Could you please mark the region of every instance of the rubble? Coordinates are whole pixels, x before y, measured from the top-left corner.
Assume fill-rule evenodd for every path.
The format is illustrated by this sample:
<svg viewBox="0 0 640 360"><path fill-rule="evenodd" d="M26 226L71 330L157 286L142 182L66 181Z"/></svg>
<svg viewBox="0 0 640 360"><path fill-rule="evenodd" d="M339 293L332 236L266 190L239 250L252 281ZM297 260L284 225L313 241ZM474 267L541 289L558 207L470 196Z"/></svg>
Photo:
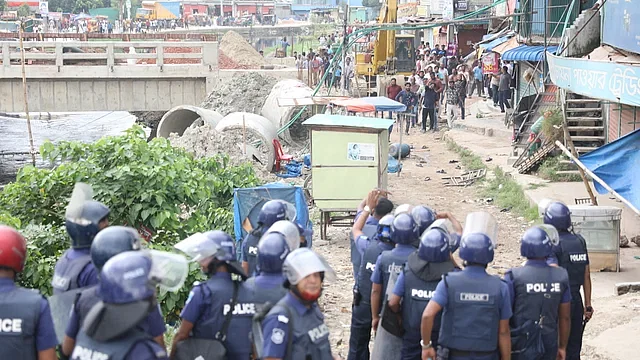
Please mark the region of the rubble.
<svg viewBox="0 0 640 360"><path fill-rule="evenodd" d="M204 108L214 110L225 116L233 112L250 112L259 114L266 100L277 81L274 77L251 72L247 72L239 76L234 77L232 81L222 82L209 94L201 106Z"/></svg>
<svg viewBox="0 0 640 360"><path fill-rule="evenodd" d="M220 41L219 45L220 57L220 68L259 68L264 65L267 65L267 62L261 54L257 51L240 35L234 31L227 31Z"/></svg>

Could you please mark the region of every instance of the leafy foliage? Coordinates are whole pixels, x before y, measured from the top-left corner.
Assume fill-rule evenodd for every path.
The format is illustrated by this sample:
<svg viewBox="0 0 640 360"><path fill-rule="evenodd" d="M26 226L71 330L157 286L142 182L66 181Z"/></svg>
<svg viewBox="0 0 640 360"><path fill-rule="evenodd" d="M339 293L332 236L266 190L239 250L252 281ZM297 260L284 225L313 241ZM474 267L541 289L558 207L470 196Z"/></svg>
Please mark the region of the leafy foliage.
<svg viewBox="0 0 640 360"><path fill-rule="evenodd" d="M173 245L190 234L215 229L233 233L232 201L234 188L255 186L259 183L250 165L232 166L226 156L198 159L181 149L173 148L166 139L157 138L148 143L143 129L137 126L130 129L122 136L105 137L92 144L76 142L46 143L40 149L42 157L56 166L52 169L39 169L29 166L20 170L14 183L8 184L0 194L0 209L13 216L0 215L0 221L18 227L22 224L36 224L22 229L29 242L29 258L20 282L25 286L40 289L43 294L51 295L50 283L55 263L69 243L64 227L64 214L68 199L76 182L85 182L92 185L95 199L104 203L111 208L110 223L149 228L152 233L150 247L166 251L173 251ZM158 298L168 321L175 320L188 295L191 283L205 279L197 264L193 264L184 289L177 293L161 293Z"/></svg>
<svg viewBox="0 0 640 360"><path fill-rule="evenodd" d="M29 16L31 12L30 7L25 3L18 8L17 13L18 17L20 18L24 18Z"/></svg>
<svg viewBox="0 0 640 360"><path fill-rule="evenodd" d="M548 111L549 115L543 119L541 131L544 136L546 143L553 142L557 140L561 140L564 136L563 127L563 116L562 112L558 109Z"/></svg>
<svg viewBox="0 0 640 360"><path fill-rule="evenodd" d="M50 0L49 3L49 9L56 9L60 8L64 11L62 12L77 13L83 12L88 13L90 9L105 7L109 7L109 4L102 0Z"/></svg>

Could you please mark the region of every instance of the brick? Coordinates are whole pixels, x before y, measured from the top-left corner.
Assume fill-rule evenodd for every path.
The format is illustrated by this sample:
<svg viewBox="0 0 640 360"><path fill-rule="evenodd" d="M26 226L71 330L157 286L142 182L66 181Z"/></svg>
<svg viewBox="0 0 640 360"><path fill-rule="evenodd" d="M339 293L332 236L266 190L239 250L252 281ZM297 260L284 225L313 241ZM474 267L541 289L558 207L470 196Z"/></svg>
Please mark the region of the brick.
<svg viewBox="0 0 640 360"><path fill-rule="evenodd" d="M636 292L640 292L640 282L627 282L625 283L618 283L614 285L614 295L622 295L627 293Z"/></svg>

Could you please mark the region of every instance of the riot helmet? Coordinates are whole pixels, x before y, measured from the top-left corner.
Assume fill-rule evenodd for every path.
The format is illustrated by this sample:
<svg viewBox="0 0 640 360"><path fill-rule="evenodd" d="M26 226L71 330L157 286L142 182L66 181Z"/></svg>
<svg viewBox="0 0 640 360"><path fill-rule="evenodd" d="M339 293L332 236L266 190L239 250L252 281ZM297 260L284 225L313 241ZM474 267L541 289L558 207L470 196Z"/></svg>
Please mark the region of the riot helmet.
<svg viewBox="0 0 640 360"><path fill-rule="evenodd" d="M419 234L422 235L427 228L436 220L436 214L431 208L423 206L416 206L411 210L411 214L418 225L419 230Z"/></svg>
<svg viewBox="0 0 640 360"><path fill-rule="evenodd" d="M559 243L559 236L558 232L554 226L546 224L542 225L534 226L526 230L521 239L521 256L531 259L536 258L545 258L551 255L553 247Z"/></svg>
<svg viewBox="0 0 640 360"><path fill-rule="evenodd" d="M90 252L93 265L100 272L104 265L109 259L118 254L127 251L135 251L141 249L141 243L139 234L134 228L121 226L112 226L106 228L98 233L92 243Z"/></svg>
<svg viewBox="0 0 640 360"><path fill-rule="evenodd" d="M257 249L257 261L260 272L267 273L282 273L283 264L290 251L284 235L275 232L266 234L260 239Z"/></svg>
<svg viewBox="0 0 640 360"><path fill-rule="evenodd" d="M96 235L106 224L110 211L108 207L100 202L92 200L93 192L90 185L83 183L76 183L70 199L69 205L67 206L65 216L65 227L71 239L71 244L72 248L77 249L88 248Z"/></svg>
<svg viewBox="0 0 640 360"><path fill-rule="evenodd" d="M19 273L23 271L27 253L27 246L25 238L16 230L13 228L8 226L0 225L0 268L7 268Z"/></svg>
<svg viewBox="0 0 640 360"><path fill-rule="evenodd" d="M449 235L449 249L452 254L459 248L460 244L460 235L456 231L453 226L453 225L449 219L436 219L428 228L428 230L432 229L436 229L440 230Z"/></svg>
<svg viewBox="0 0 640 360"><path fill-rule="evenodd" d="M305 228L304 226L297 222L295 222L295 224L298 229L299 236L300 238L300 242L299 247L309 247L308 244L307 238L311 238L313 235L313 229Z"/></svg>
<svg viewBox="0 0 640 360"><path fill-rule="evenodd" d="M415 239L419 238L418 227L412 216L408 213L401 213L395 217L392 223L391 230L391 238L393 242L397 244L408 245L415 241Z"/></svg>
<svg viewBox="0 0 640 360"><path fill-rule="evenodd" d="M297 225L293 222L285 220L282 220L275 223L267 230L265 234L272 233L278 233L284 236L289 247L290 251L292 251L300 247L300 233Z"/></svg>
<svg viewBox="0 0 640 360"><path fill-rule="evenodd" d="M258 216L258 224L261 225L264 229L268 228L276 222L282 220L295 220L296 214L295 207L291 204L285 201L276 199L268 201L263 205Z"/></svg>
<svg viewBox="0 0 640 360"><path fill-rule="evenodd" d="M548 204L545 209L544 214L544 223L554 226L558 231L568 231L572 225L571 220L571 216L569 208L563 203L558 201L556 201Z"/></svg>
<svg viewBox="0 0 640 360"><path fill-rule="evenodd" d="M232 272L244 278L247 277L240 264L237 262L235 244L231 237L223 231L215 230L202 233L196 233L174 245L175 248L185 253L192 261L200 263L201 266L206 267L206 272L211 275L215 274L218 267L222 265L227 265L228 272Z"/></svg>
<svg viewBox="0 0 640 360"><path fill-rule="evenodd" d="M308 304L317 300L320 296L322 292L322 285L325 280L332 281L336 279L335 273L326 260L320 255L308 248L300 248L290 253L286 258L283 267L283 272L286 278L285 285L289 289L304 302ZM318 283L313 277L307 280L305 278L318 272L322 281Z"/></svg>
<svg viewBox="0 0 640 360"><path fill-rule="evenodd" d="M391 227L393 223L394 216L390 214L387 214L379 220L377 227L377 231L378 239L379 240L386 243L392 243L391 236Z"/></svg>
<svg viewBox="0 0 640 360"><path fill-rule="evenodd" d="M450 239L450 235L439 229L429 229L422 234L420 244L418 250L418 256L423 260L428 262L437 263L448 261L451 253L449 247Z"/></svg>
<svg viewBox="0 0 640 360"><path fill-rule="evenodd" d="M486 265L493 261L494 255L494 250L497 237L497 223L491 214L484 212L474 212L469 214L466 219L460 246L460 258L470 263Z"/></svg>
<svg viewBox="0 0 640 360"><path fill-rule="evenodd" d="M401 204L403 205L399 205L394 212L394 216L398 216L399 214L406 213L411 213L412 209L412 205L408 204Z"/></svg>

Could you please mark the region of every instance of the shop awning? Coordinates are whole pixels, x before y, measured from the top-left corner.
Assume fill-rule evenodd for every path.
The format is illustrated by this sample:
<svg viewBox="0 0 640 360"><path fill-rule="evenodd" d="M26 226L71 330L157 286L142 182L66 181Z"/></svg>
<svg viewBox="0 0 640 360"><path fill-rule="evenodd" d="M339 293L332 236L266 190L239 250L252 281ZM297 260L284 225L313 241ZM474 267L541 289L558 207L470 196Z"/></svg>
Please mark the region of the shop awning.
<svg viewBox="0 0 640 360"><path fill-rule="evenodd" d="M504 53L507 51L514 49L520 46L520 44L517 40L516 37L511 37L505 42L498 45L494 47L491 51L502 55Z"/></svg>
<svg viewBox="0 0 640 360"><path fill-rule="evenodd" d="M358 98L339 100L332 101L332 104L338 106L345 107L348 111L361 113L379 111L387 111L400 112L406 110L406 106L399 102L390 99L386 97L364 97L362 98Z"/></svg>
<svg viewBox="0 0 640 360"><path fill-rule="evenodd" d="M480 44L479 47L487 51L492 51L495 47L508 41L510 37L511 36L504 36L492 40L486 43Z"/></svg>
<svg viewBox="0 0 640 360"><path fill-rule="evenodd" d="M545 50L545 46L536 46L522 45L518 47L507 51L502 54L501 59L505 61L522 61L539 62L543 60L543 55ZM548 46L547 51L553 54L557 51L557 46Z"/></svg>

